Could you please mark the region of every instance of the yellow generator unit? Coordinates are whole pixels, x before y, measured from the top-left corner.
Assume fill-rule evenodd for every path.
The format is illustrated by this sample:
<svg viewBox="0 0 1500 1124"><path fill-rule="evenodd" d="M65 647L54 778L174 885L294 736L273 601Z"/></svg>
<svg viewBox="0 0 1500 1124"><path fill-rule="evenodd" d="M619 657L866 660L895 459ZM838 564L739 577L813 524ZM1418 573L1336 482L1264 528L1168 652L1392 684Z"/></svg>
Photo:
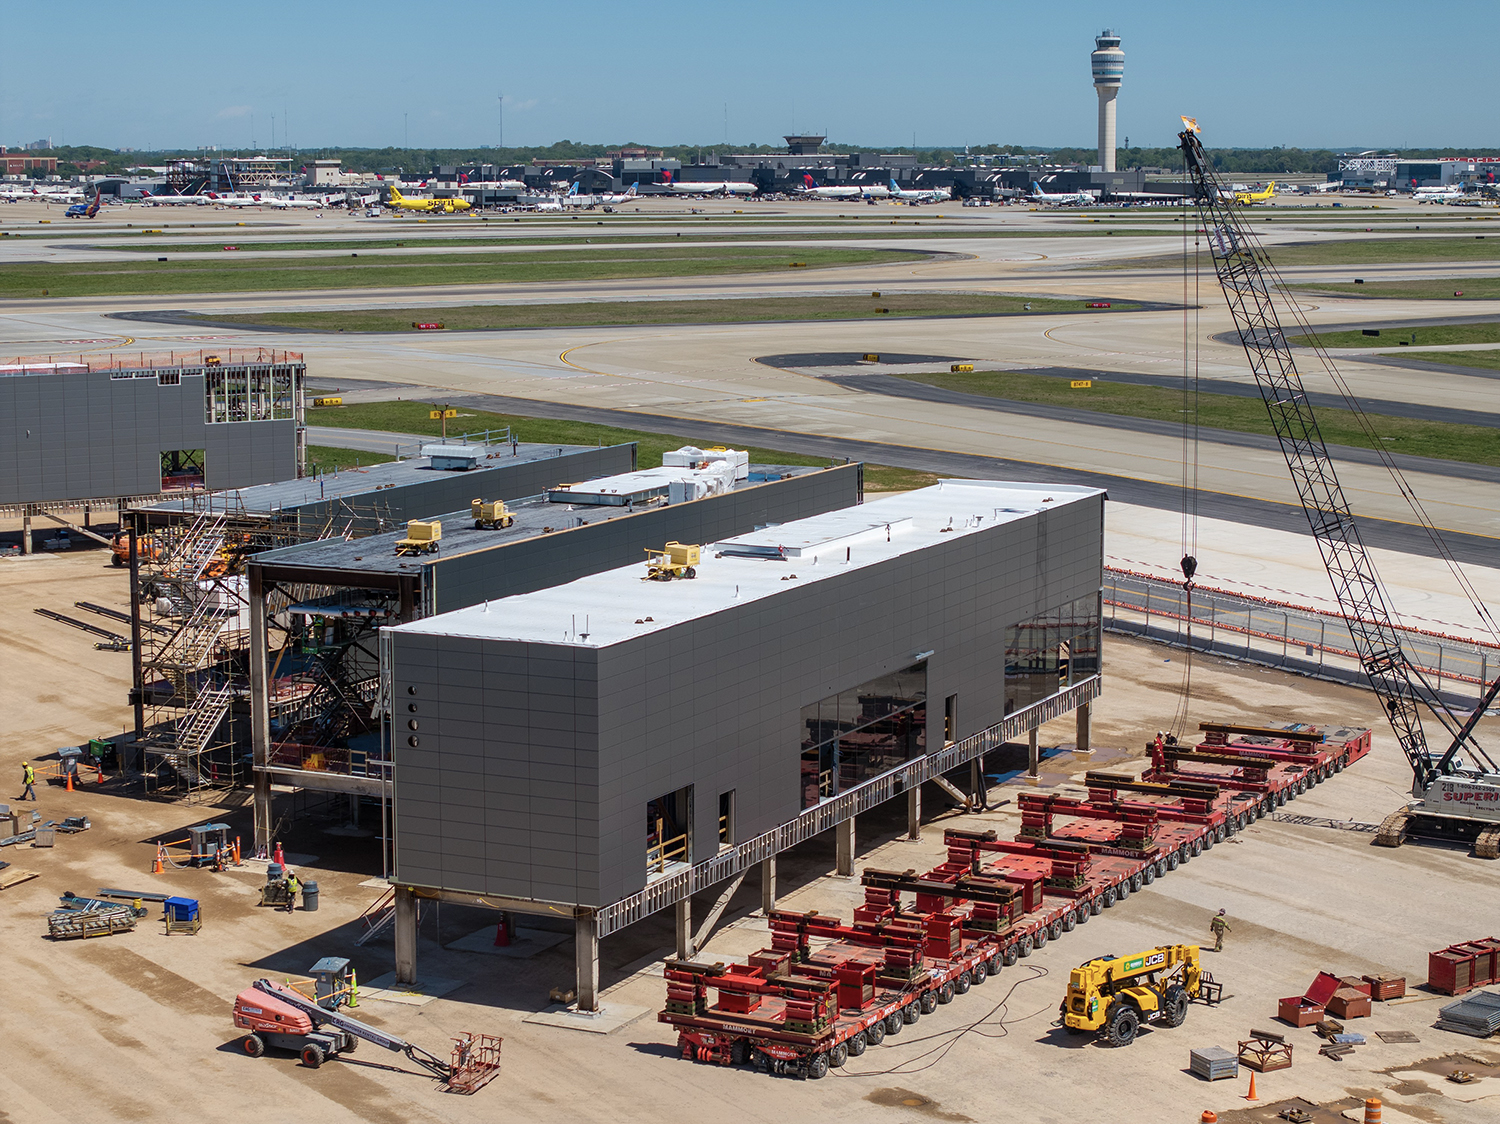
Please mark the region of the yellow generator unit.
<svg viewBox="0 0 1500 1124"><path fill-rule="evenodd" d="M1181 1026L1186 1017L1189 1002L1196 999L1215 1005L1223 990L1200 966L1200 948L1195 945L1158 946L1145 952L1123 957L1105 957L1088 961L1071 972L1067 995L1061 1006L1062 1023L1070 1033L1099 1033L1115 1046L1130 1045L1142 1023L1156 1022L1169 1027Z"/></svg>
<svg viewBox="0 0 1500 1124"><path fill-rule="evenodd" d="M477 498L471 501L471 513L474 520L475 529L485 529L508 528L514 523L514 514L508 511L503 500L491 501L487 502Z"/></svg>
<svg viewBox="0 0 1500 1124"><path fill-rule="evenodd" d="M693 579L697 576L695 567L701 560L701 546L670 541L663 550L647 549L647 580L671 581L675 578Z"/></svg>
<svg viewBox="0 0 1500 1124"><path fill-rule="evenodd" d="M434 552L439 549L442 529L440 520L425 521L412 520L407 523L406 537L396 541L396 554L401 555L422 554Z"/></svg>

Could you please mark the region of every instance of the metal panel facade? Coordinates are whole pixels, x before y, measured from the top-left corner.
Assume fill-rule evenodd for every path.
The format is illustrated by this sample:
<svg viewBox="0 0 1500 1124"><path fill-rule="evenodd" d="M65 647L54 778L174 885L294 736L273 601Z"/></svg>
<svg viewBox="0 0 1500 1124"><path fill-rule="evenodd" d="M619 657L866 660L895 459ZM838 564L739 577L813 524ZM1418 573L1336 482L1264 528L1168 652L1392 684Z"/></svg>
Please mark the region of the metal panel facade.
<svg viewBox="0 0 1500 1124"><path fill-rule="evenodd" d="M1102 578L1103 495L954 539L603 648L391 632L394 701L396 877L402 884L602 906L641 889L646 881L644 820L647 801L692 785L694 809L691 860L699 862L716 852L719 794L734 790L738 838L749 838L790 820L800 809L801 707L928 656L928 747L942 745L944 698L957 694L957 738L1001 721L1004 710L1007 627L1099 590Z"/></svg>
<svg viewBox="0 0 1500 1124"><path fill-rule="evenodd" d="M111 378L111 370L0 377L0 500L0 504L60 502L70 500L156 494L161 490L161 453L171 450L205 450L205 486L212 489L241 487L296 477L296 423L293 419L213 424L205 422L204 377L184 371L176 383L164 386L154 371L139 372L145 377Z"/></svg>

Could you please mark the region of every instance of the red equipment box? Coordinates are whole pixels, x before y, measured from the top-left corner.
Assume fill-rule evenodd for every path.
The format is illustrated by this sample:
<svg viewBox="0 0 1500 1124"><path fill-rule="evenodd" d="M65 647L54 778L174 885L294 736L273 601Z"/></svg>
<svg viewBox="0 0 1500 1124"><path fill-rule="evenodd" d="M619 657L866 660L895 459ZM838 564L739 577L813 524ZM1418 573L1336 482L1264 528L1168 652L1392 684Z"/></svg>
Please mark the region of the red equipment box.
<svg viewBox="0 0 1500 1124"><path fill-rule="evenodd" d="M1278 1018L1297 1027L1304 1027L1314 1025L1323 1019L1326 1008L1321 1004L1312 1003L1305 995L1281 999L1278 1004Z"/></svg>
<svg viewBox="0 0 1500 1124"><path fill-rule="evenodd" d="M1377 1001L1386 1001L1403 997L1406 993L1406 982L1405 977L1392 975L1367 975L1362 978L1369 985L1371 998Z"/></svg>
<svg viewBox="0 0 1500 1124"><path fill-rule="evenodd" d="M1371 1001L1369 995L1353 988L1341 987L1335 991L1328 1001L1326 1008L1328 1013L1339 1019L1351 1019L1371 1016Z"/></svg>
<svg viewBox="0 0 1500 1124"><path fill-rule="evenodd" d="M1472 941L1459 943L1429 954L1428 986L1445 994L1460 995L1476 987L1488 985L1500 977L1500 941L1495 938L1478 938Z"/></svg>

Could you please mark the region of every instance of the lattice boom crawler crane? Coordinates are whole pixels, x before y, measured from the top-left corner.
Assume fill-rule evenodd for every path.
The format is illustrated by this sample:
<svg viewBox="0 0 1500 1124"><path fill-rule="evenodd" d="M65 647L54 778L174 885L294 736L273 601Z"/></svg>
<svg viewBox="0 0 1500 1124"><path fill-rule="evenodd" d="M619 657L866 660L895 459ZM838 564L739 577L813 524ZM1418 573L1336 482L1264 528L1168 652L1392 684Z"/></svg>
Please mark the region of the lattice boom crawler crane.
<svg viewBox="0 0 1500 1124"><path fill-rule="evenodd" d="M1500 693L1500 676L1489 686L1473 712L1464 721L1455 716L1425 672L1405 652L1374 563L1363 543L1284 334L1269 288L1280 281L1256 236L1233 206L1233 193L1220 182L1201 146L1196 122L1184 116L1179 141L1219 281L1352 638L1366 678L1381 701L1413 772L1412 801L1386 818L1374 842L1398 847L1409 834L1473 841L1478 857L1500 859L1500 768L1473 736L1475 726ZM1452 569L1481 619L1493 627L1493 619L1457 566L1409 485L1371 428L1372 444L1433 542L1434 549ZM1420 711L1425 708L1443 725L1452 742L1441 755L1428 746ZM1324 349L1314 348L1362 426L1370 424ZM1291 301L1289 311L1303 331L1316 338Z"/></svg>

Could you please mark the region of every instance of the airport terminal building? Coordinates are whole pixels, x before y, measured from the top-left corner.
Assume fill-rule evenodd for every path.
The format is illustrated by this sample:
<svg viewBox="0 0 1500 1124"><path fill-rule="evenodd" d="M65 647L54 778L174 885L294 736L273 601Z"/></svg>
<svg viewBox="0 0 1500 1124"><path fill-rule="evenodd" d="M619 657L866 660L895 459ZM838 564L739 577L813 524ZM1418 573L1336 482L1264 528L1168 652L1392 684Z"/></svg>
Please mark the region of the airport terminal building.
<svg viewBox="0 0 1500 1124"><path fill-rule="evenodd" d="M638 563L383 630L382 662L391 708L398 977L415 978L415 898L477 899L504 910L574 916L581 1006L597 1001L597 940L654 911L677 905L680 935L689 896L761 865L764 896L778 851L828 829L837 831L840 869L853 866L854 815L901 794L919 817L920 785L1074 710L1085 742L1088 702L1098 694L1104 493L1082 487L948 480L937 486L705 543L694 580L648 581Z"/></svg>

